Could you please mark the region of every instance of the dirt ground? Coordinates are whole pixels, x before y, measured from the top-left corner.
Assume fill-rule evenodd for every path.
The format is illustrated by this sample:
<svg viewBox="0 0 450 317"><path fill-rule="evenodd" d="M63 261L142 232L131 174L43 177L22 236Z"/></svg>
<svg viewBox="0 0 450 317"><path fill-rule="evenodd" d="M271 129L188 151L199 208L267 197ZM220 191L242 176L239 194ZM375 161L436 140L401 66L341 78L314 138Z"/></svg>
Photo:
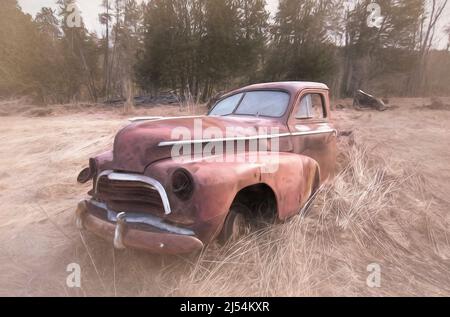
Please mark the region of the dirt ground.
<svg viewBox="0 0 450 317"><path fill-rule="evenodd" d="M201 258L156 256L133 250L115 251L112 245L86 232L79 232L74 225L74 210L78 201L85 197L90 185L76 184L77 173L88 163L88 158L110 147L115 133L128 122L127 117L146 115L188 115L193 110L170 106L141 109L130 115L121 114L120 110L97 106L77 105L41 108L29 106L21 102L2 102L0 110L0 296L187 296L192 295L279 296L308 295L331 296L375 296L450 295L450 107L425 107L433 103L428 99L409 99L391 98L387 112L351 110L350 100L340 100L333 103L345 105L333 111L334 119L343 133L340 159L343 172L331 189L321 194L310 215L292 221L235 246L220 250L214 245ZM380 263L382 271L381 288L370 288L366 285L367 267L370 263ZM81 267L81 288L67 288L67 265L77 262ZM270 241L270 247L261 245L261 241ZM348 224L354 218L358 227ZM197 108L196 113L204 112L205 108ZM450 99L442 99L449 106ZM244 264L242 254L247 255Z"/></svg>

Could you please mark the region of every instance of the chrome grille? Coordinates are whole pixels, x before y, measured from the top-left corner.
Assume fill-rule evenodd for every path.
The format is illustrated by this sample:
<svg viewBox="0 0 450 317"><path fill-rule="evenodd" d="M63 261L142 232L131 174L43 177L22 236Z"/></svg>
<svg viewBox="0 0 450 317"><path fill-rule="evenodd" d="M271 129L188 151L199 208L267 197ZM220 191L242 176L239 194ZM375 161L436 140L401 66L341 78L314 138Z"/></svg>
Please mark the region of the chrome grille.
<svg viewBox="0 0 450 317"><path fill-rule="evenodd" d="M165 214L164 204L158 190L153 186L144 182L131 180L118 180L110 179L107 174L98 178L96 186L96 198L106 203L112 210L123 211L144 212L154 214Z"/></svg>

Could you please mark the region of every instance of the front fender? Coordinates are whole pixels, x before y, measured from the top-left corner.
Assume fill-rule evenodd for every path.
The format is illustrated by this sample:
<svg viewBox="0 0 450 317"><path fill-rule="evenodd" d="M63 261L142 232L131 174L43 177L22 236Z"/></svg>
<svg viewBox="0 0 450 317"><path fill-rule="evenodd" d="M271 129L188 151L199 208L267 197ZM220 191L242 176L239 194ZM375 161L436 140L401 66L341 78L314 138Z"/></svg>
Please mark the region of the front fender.
<svg viewBox="0 0 450 317"><path fill-rule="evenodd" d="M165 188L174 214L183 214L194 219L194 229L199 236L208 241L217 235L238 192L247 187L258 184L265 184L273 190L277 201L278 217L283 220L296 214L308 199L314 184L315 173L319 171L318 163L308 157L290 153L258 153L256 157L249 158L250 154L246 154L242 161L236 160L229 162L214 161L214 159L186 160L181 163L171 159L163 160L152 164L146 169L145 174L154 178L161 182ZM173 194L171 180L172 172L181 167L189 171L192 175L195 186L192 198L188 201L181 201Z"/></svg>
<svg viewBox="0 0 450 317"><path fill-rule="evenodd" d="M290 153L280 153L278 159L278 167L274 173L261 173L261 182L269 186L273 191L277 200L278 219L285 220L297 214L306 203L310 197L315 186L318 186L317 179L320 183L320 168L318 163L313 159L306 156Z"/></svg>

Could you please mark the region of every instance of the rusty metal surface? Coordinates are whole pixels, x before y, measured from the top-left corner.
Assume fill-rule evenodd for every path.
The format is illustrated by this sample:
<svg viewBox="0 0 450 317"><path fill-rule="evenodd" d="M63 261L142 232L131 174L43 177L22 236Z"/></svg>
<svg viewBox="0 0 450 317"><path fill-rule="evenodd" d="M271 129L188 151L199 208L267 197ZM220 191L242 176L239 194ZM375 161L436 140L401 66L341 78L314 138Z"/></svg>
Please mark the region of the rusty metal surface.
<svg viewBox="0 0 450 317"><path fill-rule="evenodd" d="M88 208L85 212L81 213L83 228L94 233L102 238L115 243L115 248L132 248L147 251L152 253L167 254L182 254L194 252L203 248L203 243L197 238L193 236L172 234L172 233L159 232L141 229L126 225L120 229L122 235L119 244L115 241L116 232L118 227L113 223L107 221L93 214Z"/></svg>
<svg viewBox="0 0 450 317"><path fill-rule="evenodd" d="M123 243L128 246L158 252L158 241L170 246L170 253L181 253L196 249L214 240L220 232L231 205L239 192L252 185L265 184L275 196L278 218L284 220L297 214L308 200L314 189L332 178L334 174L336 155L336 135L331 116L327 86L322 84L301 82L284 82L253 85L228 93L227 96L245 91L260 90L284 90L291 95L288 112L282 117L274 119L245 116L210 117L206 116L173 118L135 122L124 128L116 135L113 151L103 153L94 159L95 164L94 187L98 186L98 191L91 191L94 200L104 203L113 210L119 212L138 212L160 217L162 221L191 230L195 233L195 239L160 232L152 233L134 228L126 234ZM279 150L277 157L277 169L272 173L265 173L262 169L274 163L274 157L268 153L259 153L257 161L250 163L246 159L242 162L212 162L205 158L188 157L181 163L171 159L171 147L163 144L181 140L172 139L172 131L180 126L193 131L197 119L202 119L202 132L209 128L216 128L224 132L229 127L254 128L254 132L263 127L268 129L275 128L279 137ZM318 93L324 96L327 117L321 120L312 120L300 121L292 119L294 109L303 95L309 92ZM171 212L165 214L161 199L160 193L142 183L124 180L112 181L105 176L97 177L104 171L140 175L154 179L161 184L167 197ZM172 187L172 174L181 167L192 176L194 187L193 195L186 200L179 199ZM104 237L113 238L116 225L93 215L95 211L88 203L87 208L85 227L90 230ZM199 147L192 144L192 153L205 148L202 140ZM245 141L245 155L251 155L249 148L249 141ZM267 141L268 148L273 145L270 137ZM228 153L224 145L225 157L235 153ZM236 137L252 137L247 133Z"/></svg>
<svg viewBox="0 0 450 317"><path fill-rule="evenodd" d="M278 157L279 162L277 171L272 174L265 174L261 172L261 166L269 163L274 158L269 155L260 155L257 164L239 163L234 162L210 163L203 160L194 160L185 163L184 167L193 175L196 191L194 197L188 202L179 201L170 191L170 179L165 176L170 174L178 167L177 163L169 159L160 161L150 166L145 172L162 181L168 191L173 214L166 217L169 219L174 216L190 218L194 224L193 229L203 241L211 241L218 233L222 224L237 193L241 190L252 185L263 183L269 186L273 191L277 200L279 218L283 220L296 214L303 203L307 200L309 191L308 184L312 183L313 174L317 169L317 163L310 158L292 153L280 153Z"/></svg>
<svg viewBox="0 0 450 317"><path fill-rule="evenodd" d="M201 119L203 131L212 128L219 128L224 134L227 127L231 127L246 128L253 127L257 129L259 127L278 128L280 133L289 132L288 127L279 120L247 117L219 117L197 116L199 117L177 118L173 118L147 122L131 124L120 131L117 135L114 142L114 157L112 169L139 173L143 173L146 167L152 163L171 156L171 148L158 146L162 142L172 140L171 135L173 130L179 127L184 127L194 132L195 119Z"/></svg>

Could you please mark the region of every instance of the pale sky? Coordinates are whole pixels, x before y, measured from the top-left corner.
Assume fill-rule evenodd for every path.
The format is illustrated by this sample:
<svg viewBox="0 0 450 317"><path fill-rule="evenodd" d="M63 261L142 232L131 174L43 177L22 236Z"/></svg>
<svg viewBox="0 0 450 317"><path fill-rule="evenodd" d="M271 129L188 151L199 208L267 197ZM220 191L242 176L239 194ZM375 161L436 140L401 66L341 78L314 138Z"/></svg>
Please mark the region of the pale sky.
<svg viewBox="0 0 450 317"><path fill-rule="evenodd" d="M76 0L77 4L80 10L85 24L89 31L95 31L100 35L102 31L102 28L100 24L98 19L98 15L101 11L101 4L102 0ZM56 0L18 0L19 4L24 12L31 14L34 17L36 13L40 11L42 7L48 7L57 8ZM275 13L277 9L278 4L278 0L266 0L268 9L270 12ZM138 0L139 3L145 0Z"/></svg>
<svg viewBox="0 0 450 317"><path fill-rule="evenodd" d="M77 0L78 6L82 14L83 20L88 30L97 32L100 35L103 31L98 19L98 15L101 11L100 5L103 0ZM24 12L31 14L33 17L43 7L51 7L56 8L56 0L18 0L18 1ZM437 47L441 49L446 47L447 43L447 36L442 31L446 25L450 25L450 4L446 7L446 11L443 15L440 22L439 27L440 32L436 36L435 42ZM272 15L276 12L278 4L278 0L266 0L268 8ZM141 2L145 0L137 0Z"/></svg>

